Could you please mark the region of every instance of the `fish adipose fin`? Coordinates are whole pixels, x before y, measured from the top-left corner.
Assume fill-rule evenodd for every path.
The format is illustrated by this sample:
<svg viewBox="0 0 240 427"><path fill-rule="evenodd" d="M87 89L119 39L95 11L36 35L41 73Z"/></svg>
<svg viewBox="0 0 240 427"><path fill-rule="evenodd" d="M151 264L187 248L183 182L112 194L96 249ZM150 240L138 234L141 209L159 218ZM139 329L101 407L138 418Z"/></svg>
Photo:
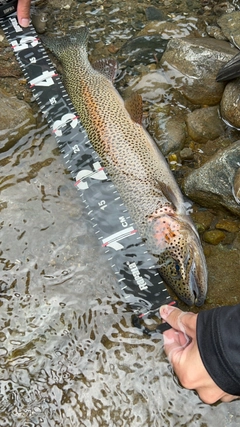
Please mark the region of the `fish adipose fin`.
<svg viewBox="0 0 240 427"><path fill-rule="evenodd" d="M118 71L118 64L116 60L114 59L108 58L110 59L102 59L98 60L91 64L94 69L105 76L106 77L113 83L117 75Z"/></svg>
<svg viewBox="0 0 240 427"><path fill-rule="evenodd" d="M130 97L125 100L125 107L133 121L141 125L142 125L142 117L143 113L142 102L142 97L136 92L134 92Z"/></svg>

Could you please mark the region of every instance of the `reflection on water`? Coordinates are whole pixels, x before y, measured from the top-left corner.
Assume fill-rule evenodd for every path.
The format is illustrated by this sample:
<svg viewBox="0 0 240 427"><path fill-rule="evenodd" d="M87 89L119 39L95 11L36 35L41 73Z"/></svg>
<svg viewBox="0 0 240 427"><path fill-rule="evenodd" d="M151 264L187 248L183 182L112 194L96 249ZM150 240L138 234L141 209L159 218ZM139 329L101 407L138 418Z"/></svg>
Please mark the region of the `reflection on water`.
<svg viewBox="0 0 240 427"><path fill-rule="evenodd" d="M183 389L174 378L162 349L162 340L143 337L131 324L131 312L120 300L115 287L115 278L94 238L94 234L69 176L65 171L54 138L50 137L46 125L41 123L38 129L31 132L12 146L0 153L0 211L0 259L1 263L0 284L0 427L40 427L149 426L238 426L240 421L238 402L209 406L202 403L194 392ZM125 21L119 12L119 24ZM109 16L113 19L117 8Z"/></svg>
<svg viewBox="0 0 240 427"><path fill-rule="evenodd" d="M131 326L130 313L120 301L114 287L115 280L95 241L91 226L88 222L73 185L66 173L54 139L48 136L48 129L44 125L20 141L8 151L1 154L1 292L0 296L1 304L0 359L1 366L0 425L24 427L37 426L155 426L206 425L212 414L211 425L216 426L224 419L224 426L236 426L239 420L236 403L212 407L202 404L194 393L181 388L173 378L163 352L161 339L153 340L142 336Z"/></svg>

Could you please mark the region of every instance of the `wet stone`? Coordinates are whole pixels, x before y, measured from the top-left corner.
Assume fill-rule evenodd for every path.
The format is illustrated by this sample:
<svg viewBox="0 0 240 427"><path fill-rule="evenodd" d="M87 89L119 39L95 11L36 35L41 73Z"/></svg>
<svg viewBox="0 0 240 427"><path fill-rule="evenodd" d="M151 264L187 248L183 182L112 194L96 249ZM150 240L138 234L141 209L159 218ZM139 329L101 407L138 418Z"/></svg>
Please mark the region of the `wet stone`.
<svg viewBox="0 0 240 427"><path fill-rule="evenodd" d="M211 226L214 216L210 211L206 210L202 211L197 211L192 213L191 216L198 229L199 233L206 231Z"/></svg>
<svg viewBox="0 0 240 427"><path fill-rule="evenodd" d="M237 12L227 13L222 15L217 21L219 26L220 26L223 33L228 39L231 43L234 42L238 47L240 44L240 35L239 31L240 15L240 11L235 11Z"/></svg>
<svg viewBox="0 0 240 427"><path fill-rule="evenodd" d="M203 240L207 243L214 245L217 245L225 239L225 234L223 231L219 230L210 230L205 232L204 232L203 236Z"/></svg>
<svg viewBox="0 0 240 427"><path fill-rule="evenodd" d="M149 21L162 21L166 19L166 15L159 9L153 6L148 6L150 7L147 7L145 12L146 16Z"/></svg>
<svg viewBox="0 0 240 427"><path fill-rule="evenodd" d="M129 87L131 88L131 92L136 91L141 95L143 100L156 103L161 101L166 94L171 89L171 85L164 74L161 70L155 70L145 73L143 69L144 74L139 77L133 78L129 83ZM130 95L128 89L124 92L124 98Z"/></svg>
<svg viewBox="0 0 240 427"><path fill-rule="evenodd" d="M238 129L240 129L240 78L237 78L226 85L222 98L221 103L221 113L224 120L229 124L234 127Z"/></svg>
<svg viewBox="0 0 240 427"><path fill-rule="evenodd" d="M166 74L175 70L179 89L190 102L196 105L206 105L211 106L219 103L223 94L224 84L216 82L216 77L218 70L238 52L236 48L231 48L228 42L205 37L201 38L193 38L171 39L168 44L166 50L161 59L160 64L164 69Z"/></svg>
<svg viewBox="0 0 240 427"><path fill-rule="evenodd" d="M227 40L223 33L219 27L214 25L210 25L206 27L206 31L209 36L214 38L218 40Z"/></svg>
<svg viewBox="0 0 240 427"><path fill-rule="evenodd" d="M231 221L226 219L222 219L216 224L215 228L220 230L224 230L229 232L231 233L235 233L239 231L239 224L235 221Z"/></svg>
<svg viewBox="0 0 240 427"><path fill-rule="evenodd" d="M240 206L236 201L233 195L233 184L236 171L239 167L238 164L240 161L240 141L235 142L226 148L218 150L203 166L193 171L184 179L183 188L186 195L192 200L203 206L211 208L216 208L222 210L223 208L228 210L234 214L240 217Z"/></svg>
<svg viewBox="0 0 240 427"><path fill-rule="evenodd" d="M217 106L212 106L214 107L209 107L205 108L197 109L187 115L187 119L186 120L188 133L191 138L195 141L200 143L204 143L209 140L213 140L218 138L224 131L224 126L222 120L220 119Z"/></svg>
<svg viewBox="0 0 240 427"><path fill-rule="evenodd" d="M186 148L182 148L184 149L180 151L180 156L182 160L192 160L194 156L194 154L191 148L189 147L184 147Z"/></svg>
<svg viewBox="0 0 240 427"><path fill-rule="evenodd" d="M240 204L240 167L238 169L235 174L233 184L233 194L236 201L236 202ZM240 163L239 165L237 166L240 166Z"/></svg>
<svg viewBox="0 0 240 427"><path fill-rule="evenodd" d="M15 97L10 97L7 93L0 89L0 101L1 105L0 114L0 141L4 143L6 148L9 148L9 144L11 144L18 140L23 136L27 134L31 128L35 126L36 121L33 115L33 112L29 105L24 101L20 100Z"/></svg>
<svg viewBox="0 0 240 427"><path fill-rule="evenodd" d="M133 38L124 44L121 48L118 53L118 59L119 63L123 64L127 61L128 66L133 65L144 63L149 63L159 61L165 50L168 42L169 41L164 39L159 35L150 35L146 36L140 36Z"/></svg>
<svg viewBox="0 0 240 427"><path fill-rule="evenodd" d="M166 117L164 118L162 114L158 114L153 120L149 127L149 131L153 135L156 142L162 152L165 156L172 152L180 150L182 148L186 138L186 128L185 121L179 117Z"/></svg>
<svg viewBox="0 0 240 427"><path fill-rule="evenodd" d="M35 28L37 32L37 33L42 34L46 31L47 27L48 15L46 12L36 9L32 12L31 18L32 22L32 23Z"/></svg>

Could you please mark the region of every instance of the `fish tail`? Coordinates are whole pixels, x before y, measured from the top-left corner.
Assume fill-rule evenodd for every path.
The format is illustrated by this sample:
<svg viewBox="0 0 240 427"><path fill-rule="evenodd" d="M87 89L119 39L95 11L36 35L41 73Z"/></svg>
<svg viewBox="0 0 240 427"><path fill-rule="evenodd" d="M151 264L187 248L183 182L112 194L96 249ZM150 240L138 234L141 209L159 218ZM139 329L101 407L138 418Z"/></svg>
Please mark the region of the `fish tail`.
<svg viewBox="0 0 240 427"><path fill-rule="evenodd" d="M66 52L73 51L78 51L81 49L86 52L88 41L89 33L87 27L82 27L77 30L72 31L67 35L60 38L53 37L41 36L41 40L46 47L54 53L59 60L63 60Z"/></svg>

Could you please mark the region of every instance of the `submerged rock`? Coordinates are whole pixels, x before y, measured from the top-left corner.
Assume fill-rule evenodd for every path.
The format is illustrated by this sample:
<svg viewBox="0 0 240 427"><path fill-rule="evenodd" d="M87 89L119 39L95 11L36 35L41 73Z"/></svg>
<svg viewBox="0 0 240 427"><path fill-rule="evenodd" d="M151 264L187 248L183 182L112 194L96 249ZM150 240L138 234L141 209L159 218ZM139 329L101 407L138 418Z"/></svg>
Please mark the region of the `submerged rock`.
<svg viewBox="0 0 240 427"><path fill-rule="evenodd" d="M177 73L179 89L183 94L191 103L199 105L207 105L211 106L219 103L223 94L224 84L216 82L216 77L218 70L238 52L237 49L231 47L228 42L203 37L201 38L194 38L172 39L169 42L160 62L166 73L171 72L175 69Z"/></svg>
<svg viewBox="0 0 240 427"><path fill-rule="evenodd" d="M235 175L239 168L238 163L240 163L240 139L228 147L220 150L207 162L203 166L192 172L185 178L183 186L184 192L189 198L203 206L211 208L223 208L227 209L236 215L240 216L240 206L236 201L233 194L233 188L235 180Z"/></svg>
<svg viewBox="0 0 240 427"><path fill-rule="evenodd" d="M127 95L130 87L131 91L137 92L141 95L143 100L146 101L157 103L161 102L164 96L171 90L172 86L170 81L166 79L166 77L161 70L154 70L140 76L135 77L129 81L128 89L125 91L125 95Z"/></svg>
<svg viewBox="0 0 240 427"><path fill-rule="evenodd" d="M159 35L147 35L143 36L140 36L133 38L124 44L121 48L118 53L118 59L120 63L127 62L127 64L132 66L138 64L155 62L160 60L167 46L168 40L164 39Z"/></svg>
<svg viewBox="0 0 240 427"><path fill-rule="evenodd" d="M203 240L207 243L214 245L216 245L218 244L225 239L226 236L224 232L220 230L207 230L209 231L205 231L203 235Z"/></svg>
<svg viewBox="0 0 240 427"><path fill-rule="evenodd" d="M37 9L34 9L31 16L33 26L34 26L37 32L37 33L42 34L46 31L47 28L48 14L47 12Z"/></svg>
<svg viewBox="0 0 240 427"><path fill-rule="evenodd" d="M148 6L145 11L146 17L149 21L161 21L166 20L166 15L159 9L153 6Z"/></svg>
<svg viewBox="0 0 240 427"><path fill-rule="evenodd" d="M0 90L0 101L1 105L0 114L0 140L4 145L2 149L3 150L7 149L9 144L11 144L18 140L28 132L35 125L36 121L33 115L33 113L30 107L26 102L10 96L2 90Z"/></svg>
<svg viewBox="0 0 240 427"><path fill-rule="evenodd" d="M228 39L231 43L233 42L238 46L240 46L240 34L239 30L240 16L240 11L233 11L235 12L223 14L218 20L218 24L221 28L222 32Z"/></svg>
<svg viewBox="0 0 240 427"><path fill-rule="evenodd" d="M187 115L186 120L188 132L189 136L195 141L200 143L204 143L209 140L213 140L219 137L224 131L224 126L222 121L219 115L217 105L212 107L208 107L195 110Z"/></svg>
<svg viewBox="0 0 240 427"><path fill-rule="evenodd" d="M165 117L161 114L155 116L150 125L148 129L153 136L163 155L167 156L169 153L177 151L182 148L186 138L186 125L184 119L180 117Z"/></svg>

